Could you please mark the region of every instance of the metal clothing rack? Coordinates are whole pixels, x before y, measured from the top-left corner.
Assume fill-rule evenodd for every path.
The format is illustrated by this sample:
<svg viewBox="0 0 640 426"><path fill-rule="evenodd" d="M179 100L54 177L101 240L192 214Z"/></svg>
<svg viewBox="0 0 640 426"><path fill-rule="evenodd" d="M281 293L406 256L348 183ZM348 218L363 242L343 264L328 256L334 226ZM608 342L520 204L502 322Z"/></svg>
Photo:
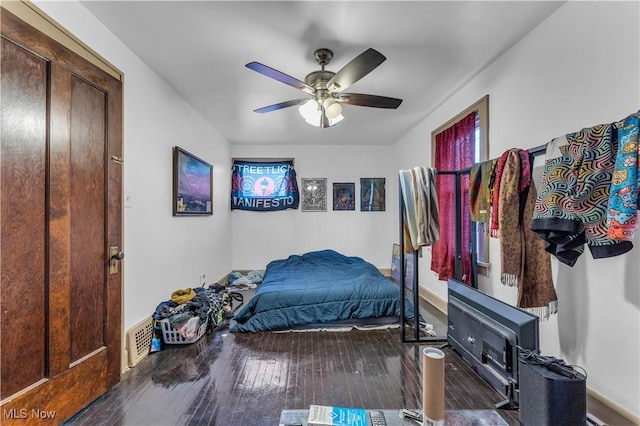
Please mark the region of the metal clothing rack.
<svg viewBox="0 0 640 426"><path fill-rule="evenodd" d="M401 185L399 180L399 212L400 218L399 222L400 260L401 275L400 282L401 291L400 316L402 342L439 342L446 341L446 339L430 336L420 336L419 317L418 251L414 251L410 255L414 256L412 264L413 270L411 287L413 295L414 313L414 334L413 339L407 338L404 327L405 319L405 301L404 240L404 217L405 209ZM462 192L460 176L470 173L471 167L457 171L437 171L436 175L455 175L455 279L462 280L462 215L461 196ZM476 232L471 232L472 279L471 286L477 289L477 268L476 264L477 256L475 249L476 244L475 237ZM531 154L537 156L546 153L546 144L526 150Z"/></svg>
<svg viewBox="0 0 640 426"><path fill-rule="evenodd" d="M412 342L446 342L446 337L428 336L420 336L420 327L418 269L418 251L414 250L410 255L414 257L412 264L413 270L411 287L412 291L414 311L413 332L413 338L406 337L405 322L405 295L406 291L405 282L406 277L404 268L405 262L404 237L404 216L405 210L400 179L399 177L399 206L400 218L399 222L400 250L399 267L401 271L400 276L400 310L401 340L403 343Z"/></svg>

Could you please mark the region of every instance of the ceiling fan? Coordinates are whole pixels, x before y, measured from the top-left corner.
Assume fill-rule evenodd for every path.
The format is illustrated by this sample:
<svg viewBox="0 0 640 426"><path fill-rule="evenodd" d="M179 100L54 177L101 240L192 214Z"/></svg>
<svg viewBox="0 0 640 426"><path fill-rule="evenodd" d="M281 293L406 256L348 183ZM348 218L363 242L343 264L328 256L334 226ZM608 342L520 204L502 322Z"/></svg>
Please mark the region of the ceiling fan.
<svg viewBox="0 0 640 426"><path fill-rule="evenodd" d="M264 113L298 105L301 114L309 124L324 128L333 126L343 119L342 112L342 104L380 108L395 109L402 103L402 99L374 95L342 92L368 74L385 61L386 57L374 49L370 48L360 54L336 73L325 69L333 57L333 52L325 47L314 51L314 56L321 69L310 73L306 76L304 82L258 62L249 62L245 67L307 93L310 97L291 100L253 110L258 113Z"/></svg>

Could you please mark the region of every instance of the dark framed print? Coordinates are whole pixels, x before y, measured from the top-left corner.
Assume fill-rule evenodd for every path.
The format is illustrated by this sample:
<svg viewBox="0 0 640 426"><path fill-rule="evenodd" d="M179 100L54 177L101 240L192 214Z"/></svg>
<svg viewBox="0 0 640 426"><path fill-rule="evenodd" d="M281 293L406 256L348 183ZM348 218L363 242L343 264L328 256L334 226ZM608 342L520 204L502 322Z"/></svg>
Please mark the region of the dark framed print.
<svg viewBox="0 0 640 426"><path fill-rule="evenodd" d="M301 178L302 186L302 204L301 211L318 212L322 212L327 210L326 204L327 192L327 178Z"/></svg>
<svg viewBox="0 0 640 426"><path fill-rule="evenodd" d="M212 170L212 165L206 162L192 154L176 146L173 151L173 216L212 215L212 185L213 181Z"/></svg>
<svg viewBox="0 0 640 426"><path fill-rule="evenodd" d="M385 178L360 178L361 203L360 210L363 211L385 211Z"/></svg>
<svg viewBox="0 0 640 426"><path fill-rule="evenodd" d="M355 210L355 183L333 183L333 210Z"/></svg>

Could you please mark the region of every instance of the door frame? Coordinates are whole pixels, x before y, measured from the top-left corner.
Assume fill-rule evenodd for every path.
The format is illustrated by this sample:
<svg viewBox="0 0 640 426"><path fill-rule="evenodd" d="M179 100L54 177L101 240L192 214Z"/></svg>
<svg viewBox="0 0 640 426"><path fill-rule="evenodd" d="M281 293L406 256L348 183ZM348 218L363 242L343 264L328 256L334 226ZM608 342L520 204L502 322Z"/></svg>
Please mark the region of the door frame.
<svg viewBox="0 0 640 426"><path fill-rule="evenodd" d="M120 81L124 81L124 73L92 49L57 22L51 17L32 3L24 0L15 0L11 1L2 2L2 8L12 13L23 21L57 42L110 75Z"/></svg>
<svg viewBox="0 0 640 426"><path fill-rule="evenodd" d="M122 118L123 104L122 85L123 73L105 60L31 3L24 1L2 2L2 14L8 11L7 18L13 15L25 24L31 27L57 42L69 51L87 61L106 74L99 80L109 91L108 108L115 113L109 121L107 131L109 141L106 149L105 162L106 178L105 182L106 222L108 231L105 235L105 253L109 252L109 246L118 245L123 250L124 229L123 224L124 213L122 203L123 179L122 160L123 138L123 122ZM106 340L117 343L108 348L100 357L106 357L112 366L105 372L107 389L120 381L120 376L126 369L126 355L123 326L124 322L123 298L124 290L124 265L119 265L119 274L107 275L106 280L109 297L117 300L117 309L108 309L106 313ZM23 392L19 392L2 401L3 405L21 399ZM11 39L11 30L3 26L3 35ZM53 374L57 369L58 360L53 360ZM39 48L37 41L32 51L37 54ZM32 386L47 386L46 382L41 382ZM71 379L74 373L62 373ZM21 24L16 26L18 32L23 31ZM64 393L63 389L52 390L53 392ZM81 65L78 76L82 77L83 71ZM116 217L115 223L112 217Z"/></svg>

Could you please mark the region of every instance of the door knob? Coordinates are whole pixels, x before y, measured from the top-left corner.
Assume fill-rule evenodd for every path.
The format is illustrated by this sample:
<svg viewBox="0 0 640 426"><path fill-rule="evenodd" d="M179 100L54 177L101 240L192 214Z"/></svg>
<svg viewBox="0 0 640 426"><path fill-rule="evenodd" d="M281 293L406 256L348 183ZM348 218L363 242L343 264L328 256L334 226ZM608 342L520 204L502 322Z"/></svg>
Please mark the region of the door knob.
<svg viewBox="0 0 640 426"><path fill-rule="evenodd" d="M124 253L121 251L120 251L115 254L114 254L110 257L113 258L117 260L122 260L124 257Z"/></svg>
<svg viewBox="0 0 640 426"><path fill-rule="evenodd" d="M109 252L110 257L109 260L109 273L110 275L118 273L118 261L124 259L124 253L118 249L120 248L116 246L114 247L110 247Z"/></svg>

